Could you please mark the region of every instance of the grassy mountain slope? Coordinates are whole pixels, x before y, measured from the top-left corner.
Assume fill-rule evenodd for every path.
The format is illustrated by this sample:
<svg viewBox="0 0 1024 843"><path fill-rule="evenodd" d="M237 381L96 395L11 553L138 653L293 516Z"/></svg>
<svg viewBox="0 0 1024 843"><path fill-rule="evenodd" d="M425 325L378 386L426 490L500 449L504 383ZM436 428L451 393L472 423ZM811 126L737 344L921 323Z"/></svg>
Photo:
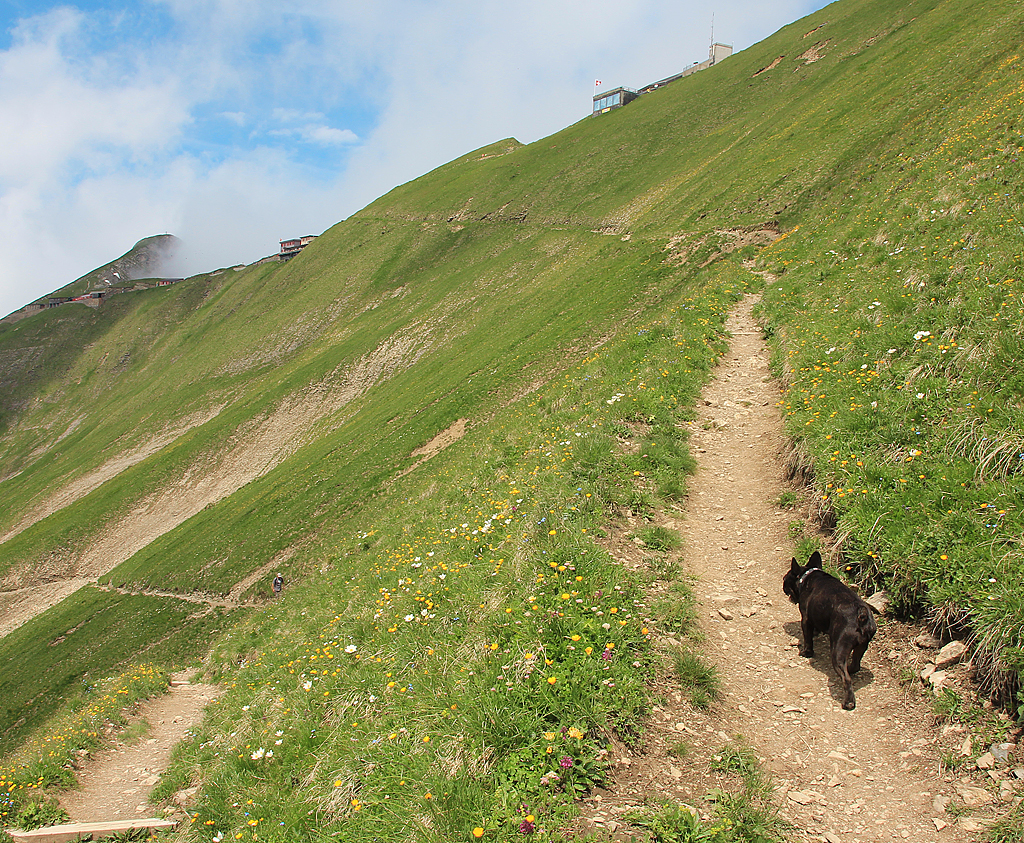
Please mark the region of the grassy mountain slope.
<svg viewBox="0 0 1024 843"><path fill-rule="evenodd" d="M0 575L7 590L84 573L111 587L211 595L256 595L279 567L295 585L280 604L253 612L219 643L209 666L235 689L176 770L177 783L205 782L200 815L219 830L252 833L243 795L261 806L264 839L335 829L353 839L463 839L475 826L513 835L523 802L543 807L552 829L567 817L567 798L600 778L602 729L634 740L645 712L642 678L651 658L648 623L666 624L672 612L642 606L640 582L618 569L594 538L609 510L683 495L687 412L718 351L727 303L763 282L740 263L756 257L769 278L762 307L789 390L786 409L851 574L887 585L907 611L937 607L943 620L982 631L995 683L1012 699L1020 659L1018 550L1019 346L1020 172L1024 13L1016 3L849 0L828 7L717 66L525 147L509 139L469 154L391 192L323 235L291 262L198 276L170 288L118 296L88 315L61 308L0 329L0 360L37 360L33 385L7 414L0 449ZM177 630L191 643L169 648L165 666L199 656L208 634L162 603L159 622L134 624L139 652ZM6 750L55 704L32 685L9 703ZM86 646L58 675L113 670L132 654ZM580 762L555 790L539 782L549 747ZM417 449L466 418L467 436L421 466ZM63 603L33 621L33 636L65 634L71 610ZM18 693L20 644L0 641L13 695ZM135 602L110 600L97 590L107 618L143 616ZM646 438L639 455L618 453L614 436L639 428Z"/></svg>

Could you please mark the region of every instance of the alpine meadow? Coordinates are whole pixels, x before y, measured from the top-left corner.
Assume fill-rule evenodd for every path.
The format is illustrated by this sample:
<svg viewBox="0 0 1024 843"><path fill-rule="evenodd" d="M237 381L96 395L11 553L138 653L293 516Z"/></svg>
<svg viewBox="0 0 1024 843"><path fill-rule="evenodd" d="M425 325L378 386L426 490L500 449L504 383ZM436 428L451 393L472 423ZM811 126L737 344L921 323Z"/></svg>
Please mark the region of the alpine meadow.
<svg viewBox="0 0 1024 843"><path fill-rule="evenodd" d="M867 594L885 591L890 617L967 641L983 716L1024 716L1024 5L1016 0L841 0L714 65L529 145L503 139L400 186L318 237L293 258L221 270L106 298L98 308L73 301L0 326L0 821L12 828L74 781L73 759L102 745L129 705L167 690L170 673L186 669L223 689L156 786L156 802L196 787L173 840L424 841L570 839L580 799L607 781L612 745L641 754L660 676L674 665L696 709L721 704L730 689L710 664L693 611L703 583L676 570L669 600L648 598L652 573L621 564L604 541L617 516L686 505L697 400L731 342L725 319L748 296L772 354L796 495L807 496L832 570ZM704 760L739 778L741 792L632 819L637 841L773 841L799 834L774 813L771 785L741 748ZM631 539L664 560L680 540L652 520ZM991 840L1024 840L1019 807L1008 805L1009 818L993 827ZM669 630L683 648L668 653L660 643ZM281 571L286 586L275 599L270 582Z"/></svg>

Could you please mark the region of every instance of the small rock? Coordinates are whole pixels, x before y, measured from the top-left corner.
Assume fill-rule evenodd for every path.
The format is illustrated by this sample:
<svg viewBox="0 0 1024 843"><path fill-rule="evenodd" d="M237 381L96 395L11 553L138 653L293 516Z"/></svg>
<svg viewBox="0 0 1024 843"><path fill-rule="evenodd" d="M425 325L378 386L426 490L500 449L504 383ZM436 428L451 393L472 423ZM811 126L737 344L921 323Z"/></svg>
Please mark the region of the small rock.
<svg viewBox="0 0 1024 843"><path fill-rule="evenodd" d="M932 809L937 813L944 814L950 801L950 797L938 794L932 799Z"/></svg>
<svg viewBox="0 0 1024 843"><path fill-rule="evenodd" d="M958 821L959 826L965 831L970 833L974 833L982 831L988 827L988 823L981 820L968 817L961 817Z"/></svg>
<svg viewBox="0 0 1024 843"><path fill-rule="evenodd" d="M941 669L957 663L962 659L966 652L966 645L961 641L951 641L940 649L935 659L936 668Z"/></svg>
<svg viewBox="0 0 1024 843"><path fill-rule="evenodd" d="M928 676L928 681L936 693L940 691L943 688L948 675L945 671L935 670Z"/></svg>
<svg viewBox="0 0 1024 843"><path fill-rule="evenodd" d="M948 826L948 823L942 819L938 818L933 818L932 821L937 831L941 831Z"/></svg>
<svg viewBox="0 0 1024 843"><path fill-rule="evenodd" d="M931 676L935 671L935 666L932 664L928 664L923 668L921 669L920 674L922 681L927 682Z"/></svg>
<svg viewBox="0 0 1024 843"><path fill-rule="evenodd" d="M884 591L877 591L864 600L879 614L884 614L889 604L890 600L888 593Z"/></svg>
<svg viewBox="0 0 1024 843"><path fill-rule="evenodd" d="M941 645L941 640L931 633L926 631L924 631L916 637L914 641L915 645L922 649L938 649Z"/></svg>
<svg viewBox="0 0 1024 843"><path fill-rule="evenodd" d="M1008 760L1010 751L1014 748L1014 744L1010 743L998 743L990 746L989 750L998 764L1005 764Z"/></svg>
<svg viewBox="0 0 1024 843"><path fill-rule="evenodd" d="M842 843L841 838L834 834L830 832L823 833L823 840L827 843Z"/></svg>
<svg viewBox="0 0 1024 843"><path fill-rule="evenodd" d="M985 789L968 785L958 787L958 792L966 807L978 807L992 803L993 799L992 795Z"/></svg>
<svg viewBox="0 0 1024 843"><path fill-rule="evenodd" d="M718 613L724 620L729 621L733 620L734 616L728 609L723 607L718 609Z"/></svg>
<svg viewBox="0 0 1024 843"><path fill-rule="evenodd" d="M1019 780L1024 780L1024 769L1020 768L1016 768L1013 771L1013 776Z"/></svg>
<svg viewBox="0 0 1024 843"><path fill-rule="evenodd" d="M995 766L995 756L990 752L984 752L976 761L976 766L980 769L986 770L991 769Z"/></svg>
<svg viewBox="0 0 1024 843"><path fill-rule="evenodd" d="M199 790L199 787L191 787L178 791L172 798L173 802L182 807L186 806Z"/></svg>
<svg viewBox="0 0 1024 843"><path fill-rule="evenodd" d="M999 783L999 798L1001 802L1009 802L1013 798L1015 789L1012 781L1005 780Z"/></svg>

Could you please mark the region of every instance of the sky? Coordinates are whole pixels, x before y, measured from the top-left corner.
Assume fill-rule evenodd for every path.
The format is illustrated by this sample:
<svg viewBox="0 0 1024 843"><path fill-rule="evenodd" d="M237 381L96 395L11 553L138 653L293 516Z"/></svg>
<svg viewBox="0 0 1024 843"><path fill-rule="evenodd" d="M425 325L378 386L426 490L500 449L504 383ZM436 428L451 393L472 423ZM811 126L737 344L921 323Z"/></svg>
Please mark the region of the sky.
<svg viewBox="0 0 1024 843"><path fill-rule="evenodd" d="M88 0L65 4L39 0L0 0L0 317L118 257L144 237L170 232L183 240L181 275L255 261L278 251L280 239L321 233L394 187L481 146L510 136L529 144L589 115L594 92L621 85L640 88L706 58L711 38L741 50L826 4L824 0L501 0L134 0Z"/></svg>

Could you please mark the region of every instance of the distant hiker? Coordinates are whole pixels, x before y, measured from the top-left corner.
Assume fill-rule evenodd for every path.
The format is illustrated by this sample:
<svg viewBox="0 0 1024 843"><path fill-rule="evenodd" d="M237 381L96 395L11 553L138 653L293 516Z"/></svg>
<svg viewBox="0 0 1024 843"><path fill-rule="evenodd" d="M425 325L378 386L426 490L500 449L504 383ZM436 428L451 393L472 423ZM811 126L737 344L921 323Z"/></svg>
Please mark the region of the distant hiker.
<svg viewBox="0 0 1024 843"><path fill-rule="evenodd" d="M272 586L275 598L278 594L279 596L283 588L283 582L284 582L282 574L279 571L273 580Z"/></svg>

